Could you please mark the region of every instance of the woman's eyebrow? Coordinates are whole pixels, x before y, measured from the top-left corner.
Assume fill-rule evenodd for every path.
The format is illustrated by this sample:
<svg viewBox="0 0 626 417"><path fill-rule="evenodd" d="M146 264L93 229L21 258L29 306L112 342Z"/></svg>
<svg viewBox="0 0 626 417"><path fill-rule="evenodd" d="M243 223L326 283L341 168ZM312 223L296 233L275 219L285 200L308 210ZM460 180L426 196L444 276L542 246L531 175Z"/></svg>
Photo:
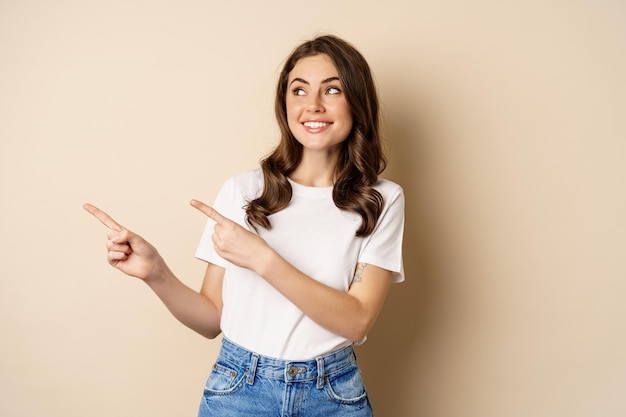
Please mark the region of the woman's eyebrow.
<svg viewBox="0 0 626 417"><path fill-rule="evenodd" d="M324 84L334 81L340 81L340 78L335 76L331 77L330 77L322 81L321 83ZM302 78L296 77L291 81L289 85L290 85L297 81L303 83L307 85L310 85L310 83Z"/></svg>

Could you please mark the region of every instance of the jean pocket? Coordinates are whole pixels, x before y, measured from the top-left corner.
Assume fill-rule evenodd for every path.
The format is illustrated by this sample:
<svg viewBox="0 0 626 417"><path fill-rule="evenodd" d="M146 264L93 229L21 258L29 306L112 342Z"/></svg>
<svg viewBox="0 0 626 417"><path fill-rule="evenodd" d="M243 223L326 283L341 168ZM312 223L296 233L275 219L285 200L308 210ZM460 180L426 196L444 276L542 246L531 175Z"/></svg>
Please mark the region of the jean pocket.
<svg viewBox="0 0 626 417"><path fill-rule="evenodd" d="M243 381L245 376L245 370L226 362L221 362L218 360L213 367L210 375L205 385L205 393L208 393L216 395L225 395L236 391Z"/></svg>
<svg viewBox="0 0 626 417"><path fill-rule="evenodd" d="M355 365L350 367L346 371L328 377L325 385L325 389L329 397L333 400L342 404L355 404L367 399L367 393L362 377L359 367Z"/></svg>

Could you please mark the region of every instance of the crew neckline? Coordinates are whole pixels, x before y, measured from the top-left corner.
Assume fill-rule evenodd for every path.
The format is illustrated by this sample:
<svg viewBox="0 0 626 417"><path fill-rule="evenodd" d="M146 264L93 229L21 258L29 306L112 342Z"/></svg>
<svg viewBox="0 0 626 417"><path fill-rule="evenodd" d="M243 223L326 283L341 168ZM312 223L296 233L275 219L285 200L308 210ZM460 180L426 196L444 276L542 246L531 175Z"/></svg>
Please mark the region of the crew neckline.
<svg viewBox="0 0 626 417"><path fill-rule="evenodd" d="M294 181L290 178L287 178L292 188L292 192L295 194L312 197L317 197L321 198L323 197L332 196L333 186L319 187L309 186L303 185Z"/></svg>

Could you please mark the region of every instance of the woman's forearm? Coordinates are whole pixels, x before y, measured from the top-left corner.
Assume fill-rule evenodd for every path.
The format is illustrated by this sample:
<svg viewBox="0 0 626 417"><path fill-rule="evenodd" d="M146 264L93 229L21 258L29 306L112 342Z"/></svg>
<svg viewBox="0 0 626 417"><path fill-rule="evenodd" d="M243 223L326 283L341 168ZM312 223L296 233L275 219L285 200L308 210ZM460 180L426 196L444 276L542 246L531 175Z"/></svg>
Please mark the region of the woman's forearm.
<svg viewBox="0 0 626 417"><path fill-rule="evenodd" d="M186 326L200 334L210 339L214 338L221 333L220 326L220 320L221 312L209 298L202 294L195 291L181 282L172 272L166 264L162 263L163 264L151 274L150 278L145 280L148 285L156 294L174 316L177 319Z"/></svg>
<svg viewBox="0 0 626 417"><path fill-rule="evenodd" d="M318 324L328 330L355 342L362 341L373 325L380 311L389 286L391 274L387 271L374 267L369 270L377 269L378 276L369 276L368 282L361 282L355 285L365 285L361 288L352 289L347 293L328 286L304 274L272 250L266 260L257 272L269 283L299 308L310 318Z"/></svg>

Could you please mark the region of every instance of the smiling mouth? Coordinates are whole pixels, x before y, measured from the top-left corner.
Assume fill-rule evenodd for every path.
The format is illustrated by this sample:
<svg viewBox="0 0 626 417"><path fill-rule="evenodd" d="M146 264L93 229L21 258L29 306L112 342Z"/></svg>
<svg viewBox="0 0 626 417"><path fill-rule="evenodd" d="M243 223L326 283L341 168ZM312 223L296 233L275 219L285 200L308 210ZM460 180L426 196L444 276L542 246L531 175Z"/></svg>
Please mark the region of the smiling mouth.
<svg viewBox="0 0 626 417"><path fill-rule="evenodd" d="M312 122L304 122L303 125L308 128L316 129L325 127L330 125L332 123L326 122L310 121Z"/></svg>

